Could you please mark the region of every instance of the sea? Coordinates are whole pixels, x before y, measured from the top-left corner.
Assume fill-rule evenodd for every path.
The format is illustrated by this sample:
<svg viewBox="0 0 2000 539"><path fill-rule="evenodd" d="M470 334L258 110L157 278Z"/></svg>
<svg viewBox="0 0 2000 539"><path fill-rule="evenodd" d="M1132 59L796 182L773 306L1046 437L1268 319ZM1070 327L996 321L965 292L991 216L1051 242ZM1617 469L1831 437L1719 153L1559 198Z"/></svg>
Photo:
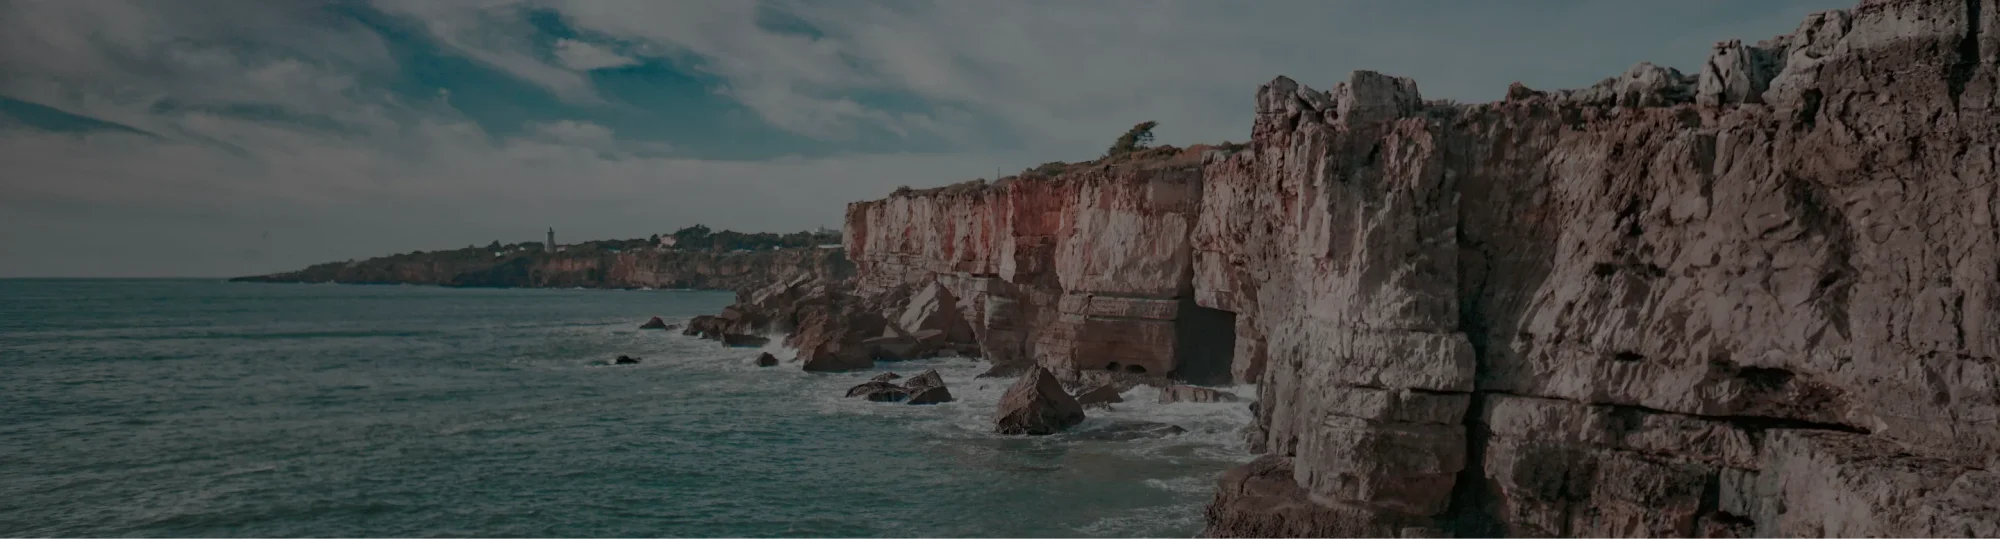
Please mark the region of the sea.
<svg viewBox="0 0 2000 539"><path fill-rule="evenodd" d="M751 361L762 350L789 359L790 350L739 348L636 326L655 314L673 323L720 310L734 299L724 292L441 288L437 287L235 283L212 280L25 280L0 280L0 536L713 537L1192 537L1221 472L1249 460L1240 431L1252 418L1244 403L1158 403L1152 389L1138 388L1068 433L1040 438L990 434L995 403L1013 379L975 379L987 365L964 357L884 364L866 372L807 374L791 364L759 369ZM846 389L884 371L908 375L938 369L957 402L918 406L843 398ZM1187 428L1185 434L1123 442L1089 435L1139 420ZM638 365L611 365L618 354L643 358Z"/></svg>

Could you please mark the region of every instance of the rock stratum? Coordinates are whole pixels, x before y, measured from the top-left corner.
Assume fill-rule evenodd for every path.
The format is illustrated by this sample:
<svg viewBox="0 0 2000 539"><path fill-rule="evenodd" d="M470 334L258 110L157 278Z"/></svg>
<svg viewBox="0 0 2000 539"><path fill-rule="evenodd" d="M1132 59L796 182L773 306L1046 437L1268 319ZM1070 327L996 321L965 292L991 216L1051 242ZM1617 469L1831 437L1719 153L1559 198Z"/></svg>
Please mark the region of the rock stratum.
<svg viewBox="0 0 2000 539"><path fill-rule="evenodd" d="M2000 0L1868 0L1852 9L1814 14L1792 34L1758 43L1722 42L1694 75L1647 64L1583 90L1542 92L1515 85L1501 102L1473 105L1425 101L1412 80L1359 71L1324 93L1281 77L1257 89L1254 131L1248 145L1151 150L999 180L898 194L849 206L844 237L854 279L815 285L810 305L783 316L803 354L844 369L880 354L863 341L930 329L1002 366L1034 365L1067 382L1113 373L1205 383L1258 383L1249 446L1264 456L1225 475L1207 512L1209 536L2000 536L2000 282L2000 115Z"/></svg>
<svg viewBox="0 0 2000 539"><path fill-rule="evenodd" d="M804 276L829 279L846 278L854 270L840 248L786 248L738 252L729 251L644 249L620 251L596 250L585 252L503 252L496 258L484 249L405 254L358 261L318 264L299 271L232 279L241 282L266 282L368 284L416 284L455 287L570 287L627 289L648 288L749 290Z"/></svg>

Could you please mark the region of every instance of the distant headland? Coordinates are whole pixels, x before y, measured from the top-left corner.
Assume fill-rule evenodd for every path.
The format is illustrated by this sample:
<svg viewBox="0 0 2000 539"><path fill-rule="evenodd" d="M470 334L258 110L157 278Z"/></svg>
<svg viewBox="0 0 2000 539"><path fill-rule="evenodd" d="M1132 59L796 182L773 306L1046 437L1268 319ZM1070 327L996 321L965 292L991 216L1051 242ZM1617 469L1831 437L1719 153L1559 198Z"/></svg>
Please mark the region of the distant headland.
<svg viewBox="0 0 2000 539"><path fill-rule="evenodd" d="M840 246L840 231L824 229L783 234L716 231L700 224L669 233L636 239L584 241L572 244L557 244L554 228L549 230L545 241L504 244L496 240L484 246L470 245L458 249L402 253L367 259L325 263L290 272L232 278L232 282L373 284L414 284L456 287L538 287L632 289L640 288L741 290L799 276L842 277L853 271Z"/></svg>

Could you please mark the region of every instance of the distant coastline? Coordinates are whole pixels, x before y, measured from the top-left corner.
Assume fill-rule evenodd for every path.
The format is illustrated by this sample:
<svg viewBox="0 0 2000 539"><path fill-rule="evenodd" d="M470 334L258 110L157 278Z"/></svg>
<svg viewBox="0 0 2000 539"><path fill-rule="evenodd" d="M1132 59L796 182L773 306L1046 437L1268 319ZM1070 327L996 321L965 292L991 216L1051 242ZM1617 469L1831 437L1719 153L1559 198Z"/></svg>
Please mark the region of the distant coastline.
<svg viewBox="0 0 2000 539"><path fill-rule="evenodd" d="M852 272L836 232L820 231L788 234L715 232L698 225L667 235L635 240L597 240L568 245L536 242L471 246L459 249L396 254L362 260L322 263L295 271L230 278L229 282L375 284L382 285L407 284L453 287L744 290L803 275L842 277Z"/></svg>

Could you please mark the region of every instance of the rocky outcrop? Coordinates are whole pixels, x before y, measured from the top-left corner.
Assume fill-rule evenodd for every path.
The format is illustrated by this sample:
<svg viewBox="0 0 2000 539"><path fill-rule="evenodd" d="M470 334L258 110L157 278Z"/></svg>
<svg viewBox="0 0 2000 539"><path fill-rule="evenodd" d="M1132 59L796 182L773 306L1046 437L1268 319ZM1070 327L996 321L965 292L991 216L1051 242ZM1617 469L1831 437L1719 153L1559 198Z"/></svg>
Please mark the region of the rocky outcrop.
<svg viewBox="0 0 2000 539"><path fill-rule="evenodd" d="M1851 10L1813 14L1795 33L1755 44L1724 42L1694 75L1646 63L1584 90L1538 91L1515 84L1499 102L1464 106L1424 100L1414 80L1357 71L1324 93L1281 77L1259 88L1249 144L1158 149L849 205L844 241L857 273L827 317L799 330L828 362L873 363L867 339L937 331L1005 369L1028 368L995 417L1001 432L1054 432L1082 417L1059 383L1137 375L1152 384L1257 382L1256 418L1246 438L1265 458L1225 475L1209 513L1208 535L1902 535L2000 535L2000 482L1989 453L2000 444L2000 124L2000 6L1993 0L1868 0Z"/></svg>
<svg viewBox="0 0 2000 539"><path fill-rule="evenodd" d="M1161 148L1072 167L1056 175L1009 178L990 184L978 182L934 190L902 192L883 200L849 205L845 245L857 266L857 294L898 298L905 308L889 313L903 331L940 330L948 342L975 342L978 354L998 364L1038 364L1066 380L1088 371L1115 371L1160 376L1228 378L1234 322L1225 314L1192 304L1192 252L1188 240L1198 212L1204 149Z"/></svg>
<svg viewBox="0 0 2000 539"><path fill-rule="evenodd" d="M871 401L882 402L901 402L912 405L939 404L955 400L942 378L935 370L928 370L924 373L906 380L901 386L891 381L901 377L894 373L885 373L872 377L869 381L853 387L847 392L846 397L861 397Z"/></svg>
<svg viewBox="0 0 2000 539"><path fill-rule="evenodd" d="M358 261L320 264L295 272L231 279L246 282L288 282L362 284L418 284L457 287L651 288L735 290L751 290L802 276L830 279L846 278L854 271L841 248L793 248L737 252L647 249L621 251L581 249L572 252L508 251L491 252L481 249L405 254Z"/></svg>
<svg viewBox="0 0 2000 539"><path fill-rule="evenodd" d="M1196 304L1234 313L1265 341L1254 442L1271 456L1225 477L1210 511L1209 535L1395 535L1414 529L1491 535L1991 535L2000 529L1991 499L2000 481L1989 469L2000 409L2000 226L1996 226L1996 35L1993 0L1882 0L1811 17L1796 33L1752 46L1724 42L1695 78L1649 64L1589 89L1571 92L1510 91L1506 101L1470 107L1425 103L1409 81L1360 72L1326 95L1281 78L1261 88L1251 148L1210 163L1194 238Z"/></svg>
<svg viewBox="0 0 2000 539"><path fill-rule="evenodd" d="M661 318L657 316L653 316L646 322L639 326L639 329L659 329L664 330L668 328L668 324Z"/></svg>
<svg viewBox="0 0 2000 539"><path fill-rule="evenodd" d="M1034 366L1003 394L995 418L995 433L1018 435L1050 435L1082 422L1085 418L1082 408L1063 388L1059 380L1049 370Z"/></svg>
<svg viewBox="0 0 2000 539"><path fill-rule="evenodd" d="M772 367L778 365L779 361L777 357L768 352L762 352L758 356L754 361L754 365L761 367Z"/></svg>

